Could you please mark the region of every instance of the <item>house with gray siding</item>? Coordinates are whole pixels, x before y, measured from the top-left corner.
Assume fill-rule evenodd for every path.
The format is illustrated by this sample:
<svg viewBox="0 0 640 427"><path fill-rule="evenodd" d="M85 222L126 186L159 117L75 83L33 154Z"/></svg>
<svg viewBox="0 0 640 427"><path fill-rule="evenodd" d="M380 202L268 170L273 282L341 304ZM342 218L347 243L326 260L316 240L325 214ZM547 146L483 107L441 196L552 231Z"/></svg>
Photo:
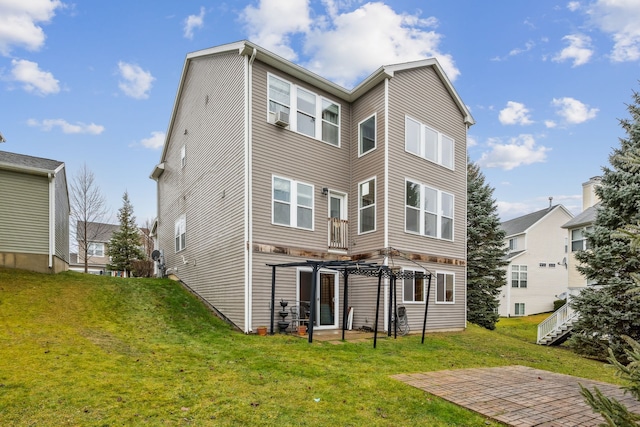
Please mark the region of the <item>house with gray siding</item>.
<svg viewBox="0 0 640 427"><path fill-rule="evenodd" d="M3 198L0 208L0 266L31 270L39 272L55 273L67 270L69 262L69 221L70 207L65 168L65 164L59 161L0 151L0 188Z"/></svg>
<svg viewBox="0 0 640 427"><path fill-rule="evenodd" d="M435 58L381 67L354 88L345 89L250 42L241 41L191 53L186 56L160 160L150 175L157 183L156 246L162 252L167 274L180 280L246 334L271 323L272 265L324 260L360 261L431 274L431 289L421 276L402 280L396 291L396 301L405 306L411 328L420 331L427 301L428 305L427 331L460 330L466 327L466 192L467 130L475 121ZM318 271L316 295L311 295L312 269L306 265L277 270L275 301L284 300L304 313L314 303L314 329L338 329L342 326L344 278L337 270L325 269ZM353 276L348 282L348 305L352 309L353 327L374 327L377 279ZM386 280L378 329L387 329L388 284Z"/></svg>

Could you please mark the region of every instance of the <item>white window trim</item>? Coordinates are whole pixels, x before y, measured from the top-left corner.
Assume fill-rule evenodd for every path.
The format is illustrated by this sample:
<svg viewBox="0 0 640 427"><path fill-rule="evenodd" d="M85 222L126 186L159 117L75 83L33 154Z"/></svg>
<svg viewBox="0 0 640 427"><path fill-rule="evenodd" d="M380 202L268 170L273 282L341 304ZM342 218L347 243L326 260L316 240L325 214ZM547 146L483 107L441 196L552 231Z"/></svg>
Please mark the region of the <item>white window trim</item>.
<svg viewBox="0 0 640 427"><path fill-rule="evenodd" d="M456 296L455 287L456 289L455 282L456 284L455 277L455 273L448 271L437 271L434 273L435 279L435 293L434 297L435 301L435 304L451 305L455 304ZM452 276L452 285L453 283L452 292L452 301L438 301L438 274L448 275ZM445 289L445 296L446 294L446 287Z"/></svg>
<svg viewBox="0 0 640 427"><path fill-rule="evenodd" d="M315 221L315 190L313 185L308 183L294 180L289 178L276 175L272 175L271 184L271 223L273 225L310 231L314 231ZM275 213L274 204L276 201L274 198L274 182L276 178L279 179L289 181L291 190L289 203L290 211L290 225L275 222ZM297 189L298 184L306 185L311 187L311 207L303 206L304 208L311 209L311 228L301 227L297 225L297 207L302 206L297 203ZM277 202L284 203L281 200Z"/></svg>
<svg viewBox="0 0 640 427"><path fill-rule="evenodd" d="M405 114L405 151L410 154L417 156L432 163L437 164L451 170L455 170L455 140L454 138L426 125L420 121ZM416 153L407 149L407 121L410 120L420 125L419 146L419 153ZM426 157L424 131L425 129L429 129L437 134L437 158L435 161ZM443 164L443 141L442 143L443 136L450 139L452 142L451 158L452 162L451 166Z"/></svg>
<svg viewBox="0 0 640 427"><path fill-rule="evenodd" d="M277 75L271 73L267 73L267 122L274 123L275 119L275 114L269 110L269 80L273 77L290 85L289 104L289 124L288 129L301 135L321 142L336 148L341 148L341 115L342 111L341 104L331 99L319 95L311 90L301 86L294 84L287 80ZM315 121L315 136L310 136L297 130L297 115L298 111L297 100L298 96L297 93L299 88L316 97L316 109L314 117ZM334 124L337 128L337 133L338 139L336 144L324 141L322 138L322 124L324 120L322 117L323 101L326 101L338 107L338 124Z"/></svg>
<svg viewBox="0 0 640 427"><path fill-rule="evenodd" d="M514 303L514 316L525 316L526 310L525 303ZM520 306L518 305L522 306L522 313L516 313L516 307Z"/></svg>
<svg viewBox="0 0 640 427"><path fill-rule="evenodd" d="M405 178L404 195L404 208L405 206L404 214L405 218L404 223L404 227L405 233L452 242L455 240L455 195L421 183L417 180L409 178ZM411 230L407 230L407 220L406 216L407 204L407 183L409 182L420 185L420 196L419 221L420 231L416 232ZM437 202L436 211L436 228L437 232L436 236L425 235L424 219L425 211L424 206L425 200L425 188L426 188L436 191ZM451 239L446 239L441 236L442 230L442 217L449 218L448 216L444 216L441 207L443 194L451 196L452 200L453 213L451 217L452 222Z"/></svg>
<svg viewBox="0 0 640 427"><path fill-rule="evenodd" d="M377 190L378 188L376 175L359 182L357 187L358 195L358 235L363 235L375 232L377 228L377 208L376 210L377 202ZM360 193L361 189L361 185L373 180L374 184L374 203L364 208L361 205L362 198ZM372 230L361 232L361 213L362 209L370 208L373 207L374 213L374 226Z"/></svg>
<svg viewBox="0 0 640 427"><path fill-rule="evenodd" d="M361 157L376 150L377 146L377 113L374 113L358 123L358 157ZM374 147L364 152L362 150L362 144L361 125L372 118L374 119Z"/></svg>
<svg viewBox="0 0 640 427"><path fill-rule="evenodd" d="M410 305L424 305L428 296L426 293L427 289L426 288L426 283L428 279L426 275L426 271L422 269L407 268L403 268L402 271L411 271L425 274L423 281L423 289L422 294L425 300L421 301L409 301L405 299L404 288L404 278L402 281L402 298L403 304ZM414 284L414 290L415 288L415 277L413 278Z"/></svg>
<svg viewBox="0 0 640 427"><path fill-rule="evenodd" d="M87 248L87 256L98 257L104 257L105 255L105 245L104 243L94 242L89 242ZM100 255L95 252L101 252L101 255ZM96 250L97 246L99 249L99 251Z"/></svg>
<svg viewBox="0 0 640 427"><path fill-rule="evenodd" d="M186 144L181 146L181 168L184 168L186 164Z"/></svg>
<svg viewBox="0 0 640 427"><path fill-rule="evenodd" d="M186 215L182 214L175 222L174 235L174 245L175 253L178 253L186 249ZM175 244L176 238L180 237L180 249ZM181 236L185 235L184 236L184 245L182 244L182 240Z"/></svg>
<svg viewBox="0 0 640 427"><path fill-rule="evenodd" d="M529 270L527 264L512 264L509 269L510 270L509 283L509 287L513 288L522 289L528 289L528 283ZM518 272L518 286L513 286L513 273ZM525 273L527 276L526 282L527 284L526 286L521 286L522 280L521 273ZM527 269L523 271L520 268L524 266ZM514 272L514 267L518 267L517 271Z"/></svg>

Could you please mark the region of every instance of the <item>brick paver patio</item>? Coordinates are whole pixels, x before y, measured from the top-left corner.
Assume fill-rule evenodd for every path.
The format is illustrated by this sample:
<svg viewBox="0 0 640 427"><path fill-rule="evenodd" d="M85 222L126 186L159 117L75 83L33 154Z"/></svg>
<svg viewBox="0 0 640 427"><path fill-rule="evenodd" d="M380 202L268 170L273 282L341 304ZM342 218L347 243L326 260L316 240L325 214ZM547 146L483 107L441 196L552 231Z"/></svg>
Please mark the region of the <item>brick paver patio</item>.
<svg viewBox="0 0 640 427"><path fill-rule="evenodd" d="M634 412L640 412L640 403L631 396L615 385L522 366L509 366L505 367L466 369L395 375L393 378L493 419L512 426L522 427L535 426L544 427L597 426L605 421L599 414L595 414L584 401L580 393L579 383L591 390L596 386L607 396L615 398Z"/></svg>

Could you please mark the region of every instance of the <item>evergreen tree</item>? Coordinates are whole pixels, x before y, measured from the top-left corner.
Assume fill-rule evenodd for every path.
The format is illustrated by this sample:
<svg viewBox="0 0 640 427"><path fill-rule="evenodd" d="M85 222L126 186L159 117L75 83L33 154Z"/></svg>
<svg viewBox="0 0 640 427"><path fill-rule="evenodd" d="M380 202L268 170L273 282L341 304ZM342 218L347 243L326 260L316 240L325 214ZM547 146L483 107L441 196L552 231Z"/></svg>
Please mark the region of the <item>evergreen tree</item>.
<svg viewBox="0 0 640 427"><path fill-rule="evenodd" d="M620 147L613 150L609 159L611 167L604 167L601 185L595 190L601 202L598 208L593 230L585 234L592 249L577 252L576 257L580 264L578 269L586 278L597 283L602 289L588 288L572 300L572 307L580 313L580 318L574 325L574 332L569 343L578 353L601 359L607 358L607 347L612 349L614 356L626 362L628 345L622 337L626 335L637 341L640 337L640 299L631 297L629 292L634 286L633 274L640 272L640 259L632 250L632 242L619 231L627 226L640 224L640 176L638 163L634 161L640 152L640 95L635 91L633 95L634 103L627 106L631 118L619 121L627 136L620 139Z"/></svg>
<svg viewBox="0 0 640 427"><path fill-rule="evenodd" d="M493 197L493 189L485 182L485 178L477 164L468 161L467 186L467 320L491 330L495 329L495 325L499 318L497 311L499 300L500 288L506 284L506 271L504 267L508 264L506 260L507 249L504 244L505 232L501 229L495 201Z"/></svg>
<svg viewBox="0 0 640 427"><path fill-rule="evenodd" d="M112 234L106 254L110 257L111 261L107 268L116 271L124 271L129 278L135 260L144 260L145 256L141 248L141 240L138 227L137 227L133 213L133 207L130 202L127 191L123 196L123 205L118 212L118 217L120 224L120 229Z"/></svg>

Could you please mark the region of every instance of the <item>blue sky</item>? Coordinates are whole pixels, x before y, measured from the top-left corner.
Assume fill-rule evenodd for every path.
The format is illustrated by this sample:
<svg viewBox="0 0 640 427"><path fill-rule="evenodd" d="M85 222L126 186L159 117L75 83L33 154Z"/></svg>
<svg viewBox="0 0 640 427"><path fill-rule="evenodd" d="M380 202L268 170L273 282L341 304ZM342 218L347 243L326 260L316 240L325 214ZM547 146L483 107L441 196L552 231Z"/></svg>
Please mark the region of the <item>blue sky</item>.
<svg viewBox="0 0 640 427"><path fill-rule="evenodd" d="M576 214L581 210L582 183L599 174L623 134L617 120L628 117L626 106L634 90L640 90L640 0L533 1L415 0L372 2L346 0L174 1L119 1L0 0L0 131L8 141L0 146L2 150L65 161L69 181L86 162L115 216L124 192L128 191L139 224L156 216L155 183L148 176L159 159L186 53L245 38L350 89L380 66L431 57L437 57L477 122L469 131L469 156L481 166L497 201L502 221L546 207L550 196Z"/></svg>

